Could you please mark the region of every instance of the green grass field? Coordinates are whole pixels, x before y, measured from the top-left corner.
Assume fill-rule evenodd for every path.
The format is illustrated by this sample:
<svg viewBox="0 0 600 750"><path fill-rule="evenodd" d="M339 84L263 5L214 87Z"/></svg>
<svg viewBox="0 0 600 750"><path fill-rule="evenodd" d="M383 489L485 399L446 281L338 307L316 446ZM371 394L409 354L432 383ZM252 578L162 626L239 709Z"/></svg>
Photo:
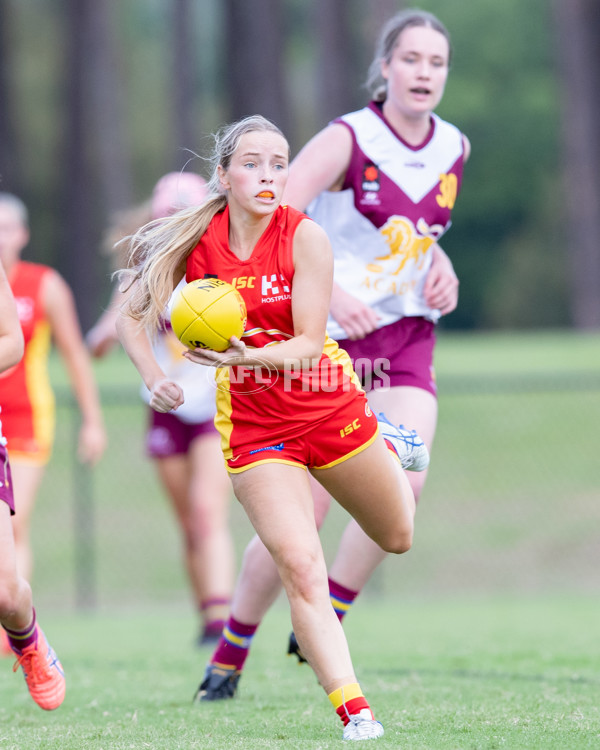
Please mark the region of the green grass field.
<svg viewBox="0 0 600 750"><path fill-rule="evenodd" d="M470 593L511 592L599 591L597 557L600 522L600 465L592 439L600 422L600 335L557 333L441 335L436 360L440 387L440 416L429 479L419 507L414 548L399 562L391 558L378 569L368 588L375 596L434 595L454 591ZM90 478L74 473L73 444L76 425L71 407L59 408L57 443L34 519L36 561L35 588L43 607L72 606L77 586L87 588L99 607L158 602L177 604L187 600L187 588L180 564L179 543L173 519L151 465L143 456L144 411L139 401L137 373L121 351L95 365L102 390L110 442L108 452ZM322 532L325 553L331 558L348 516L334 505ZM231 502L231 521L239 555L251 534L249 523L236 501ZM54 378L64 392L64 373L54 361Z"/></svg>
<svg viewBox="0 0 600 750"><path fill-rule="evenodd" d="M436 364L440 386L440 420L428 483L419 507L414 548L407 556L385 560L345 621L358 677L387 732L377 747L441 750L574 750L600 747L600 633L598 551L600 547L600 473L595 436L600 422L600 335L555 333L440 335ZM68 697L59 711L45 714L31 702L21 676L11 674L9 659L0 671L0 748L122 749L129 748L331 748L341 746L341 726L310 671L284 656L290 620L284 599L280 599L259 630L237 700L215 705L190 704L209 653L192 648L196 624L180 562L179 542L170 511L141 450L144 414L137 399L137 374L121 353L96 365L110 436L110 450L92 477L75 473L72 454L74 424L71 407L62 402L58 414L58 439L34 520L35 572L34 589L40 620L68 671ZM330 560L347 517L335 505L321 533L326 554ZM239 555L251 535L249 524L236 502L232 502L232 525ZM53 361L53 379L60 391L66 381L61 367Z"/></svg>
<svg viewBox="0 0 600 750"><path fill-rule="evenodd" d="M345 622L360 681L387 732L376 746L417 750L573 750L600 747L600 652L597 599L592 597L530 598L499 597L475 599L455 597L428 601L370 602L354 609ZM68 694L61 709L44 714L30 700L21 676L12 674L7 662L0 678L0 745L3 749L120 750L204 748L208 750L298 748L320 749L341 747L341 725L309 668L284 655L289 625L287 609L279 604L270 612L258 634L235 700L214 704L192 704L192 698L209 652L191 647L194 623L188 614L162 610L88 617L80 615L45 617L44 625L62 658L68 677Z"/></svg>

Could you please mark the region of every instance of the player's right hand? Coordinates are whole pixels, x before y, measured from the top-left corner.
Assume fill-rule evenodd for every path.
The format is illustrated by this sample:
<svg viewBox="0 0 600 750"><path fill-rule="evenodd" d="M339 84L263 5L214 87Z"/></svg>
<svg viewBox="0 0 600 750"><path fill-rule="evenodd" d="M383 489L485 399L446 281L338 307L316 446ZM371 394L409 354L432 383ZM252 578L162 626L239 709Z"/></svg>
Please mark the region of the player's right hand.
<svg viewBox="0 0 600 750"><path fill-rule="evenodd" d="M176 409L184 403L184 396L182 388L176 382L166 379L160 379L152 386L149 404L151 408L161 413L165 413Z"/></svg>
<svg viewBox="0 0 600 750"><path fill-rule="evenodd" d="M348 339L354 340L363 338L377 328L377 323L380 317L374 310L355 297L334 284L330 307L331 315L344 330Z"/></svg>

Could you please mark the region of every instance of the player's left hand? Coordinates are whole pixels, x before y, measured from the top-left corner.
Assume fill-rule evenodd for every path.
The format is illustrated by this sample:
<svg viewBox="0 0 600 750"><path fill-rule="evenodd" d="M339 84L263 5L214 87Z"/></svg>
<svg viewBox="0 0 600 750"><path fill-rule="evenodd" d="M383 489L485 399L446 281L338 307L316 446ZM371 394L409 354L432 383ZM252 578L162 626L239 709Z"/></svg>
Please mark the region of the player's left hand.
<svg viewBox="0 0 600 750"><path fill-rule="evenodd" d="M107 443L107 436L103 425L89 422L83 422L79 433L78 448L77 447L78 458L81 463L92 466L96 465L104 453Z"/></svg>
<svg viewBox="0 0 600 750"><path fill-rule="evenodd" d="M424 295L426 303L430 308L439 310L442 315L448 314L456 308L458 303L459 281L449 258L437 244L434 247L433 260L424 285Z"/></svg>

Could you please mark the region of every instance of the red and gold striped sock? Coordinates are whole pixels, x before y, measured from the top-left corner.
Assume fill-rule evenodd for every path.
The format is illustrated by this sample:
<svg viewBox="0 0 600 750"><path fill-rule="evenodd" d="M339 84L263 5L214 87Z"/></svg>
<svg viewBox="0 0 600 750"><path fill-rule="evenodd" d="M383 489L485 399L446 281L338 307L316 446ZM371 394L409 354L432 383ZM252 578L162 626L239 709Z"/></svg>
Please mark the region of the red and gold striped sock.
<svg viewBox="0 0 600 750"><path fill-rule="evenodd" d="M328 696L345 727L350 722L350 716L358 714L364 709L370 710L372 718L374 717L367 701L358 683L350 683L337 689L330 694Z"/></svg>

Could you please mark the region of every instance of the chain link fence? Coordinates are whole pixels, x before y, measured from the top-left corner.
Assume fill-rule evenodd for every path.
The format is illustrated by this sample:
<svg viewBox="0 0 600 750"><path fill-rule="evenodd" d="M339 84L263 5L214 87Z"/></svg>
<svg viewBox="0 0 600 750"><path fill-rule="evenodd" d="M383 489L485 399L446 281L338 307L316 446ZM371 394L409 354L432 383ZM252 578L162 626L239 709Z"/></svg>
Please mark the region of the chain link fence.
<svg viewBox="0 0 600 750"><path fill-rule="evenodd" d="M429 478L418 508L414 548L401 558L389 557L373 576L364 596L395 596L532 592L599 591L598 551L600 547L600 468L596 439L600 417L600 376L586 373L554 376L440 379L440 415ZM190 600L176 524L151 462L143 454L146 413L134 386L114 386L101 391L110 444L99 466L90 473L77 464L74 451L79 417L66 389L57 392L57 442L34 512L33 541L35 555L34 590L36 601L45 607L95 609L180 603ZM348 517L335 503L321 533L327 556L331 560ZM253 530L232 494L231 521L239 559Z"/></svg>

